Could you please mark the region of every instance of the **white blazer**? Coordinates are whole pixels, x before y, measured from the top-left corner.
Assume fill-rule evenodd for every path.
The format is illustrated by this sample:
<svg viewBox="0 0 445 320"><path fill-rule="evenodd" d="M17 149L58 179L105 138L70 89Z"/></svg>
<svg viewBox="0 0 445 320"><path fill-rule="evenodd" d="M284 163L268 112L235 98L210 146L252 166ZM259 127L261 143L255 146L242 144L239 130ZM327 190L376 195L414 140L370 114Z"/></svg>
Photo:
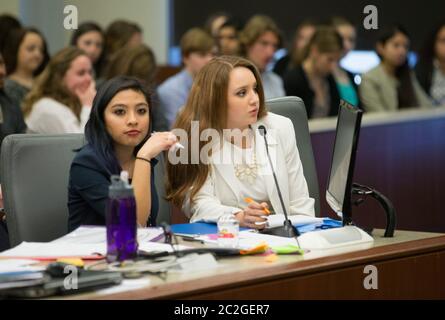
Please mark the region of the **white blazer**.
<svg viewBox="0 0 445 320"><path fill-rule="evenodd" d="M72 110L65 105L49 97L45 97L38 100L33 106L31 113L25 119L28 129L28 133L56 134L73 133L83 133L85 125L89 118L91 107L83 106L80 115L80 123Z"/></svg>
<svg viewBox="0 0 445 320"><path fill-rule="evenodd" d="M286 209L289 214L300 214L314 216L314 199L309 197L308 187L303 173L303 169L296 143L296 139L293 124L289 118L270 113L252 125L255 135L255 149L257 161L264 169L258 173L263 174L266 184L269 200L277 213L282 212L280 201L268 160L263 136L258 131L258 126L265 125L267 132L268 146ZM235 213L241 211L245 204L239 188L239 181L235 174L233 164L221 164L211 159L220 159L221 154L214 152L210 160L211 169L205 183L196 195L192 204L188 198L185 204L183 210L192 222L201 221L216 222L221 215L228 211Z"/></svg>

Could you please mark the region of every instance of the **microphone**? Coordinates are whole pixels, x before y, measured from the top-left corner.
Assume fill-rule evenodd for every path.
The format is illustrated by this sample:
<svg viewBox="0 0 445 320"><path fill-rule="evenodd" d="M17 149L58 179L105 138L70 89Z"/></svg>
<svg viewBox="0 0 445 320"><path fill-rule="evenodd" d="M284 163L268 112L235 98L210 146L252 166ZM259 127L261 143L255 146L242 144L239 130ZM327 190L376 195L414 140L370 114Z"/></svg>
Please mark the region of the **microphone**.
<svg viewBox="0 0 445 320"><path fill-rule="evenodd" d="M266 134L268 133L264 125L260 125L258 128L260 135L264 137L265 147L266 145L266 150L270 166L273 174L274 180L278 193L281 205L285 218L283 226L276 227L260 231L263 233L268 234L285 237L298 237L300 234L296 228L292 224L288 217L287 211L283 200L281 191L278 182L276 175L271 159L269 152Z"/></svg>

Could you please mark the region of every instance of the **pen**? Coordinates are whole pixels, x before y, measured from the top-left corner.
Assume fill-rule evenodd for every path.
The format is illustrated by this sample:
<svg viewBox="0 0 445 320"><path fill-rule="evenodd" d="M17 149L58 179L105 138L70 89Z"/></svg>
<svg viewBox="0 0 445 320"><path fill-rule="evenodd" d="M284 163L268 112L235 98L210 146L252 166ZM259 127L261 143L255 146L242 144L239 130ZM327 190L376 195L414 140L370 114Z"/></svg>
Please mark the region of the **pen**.
<svg viewBox="0 0 445 320"><path fill-rule="evenodd" d="M194 236L187 235L175 234L181 237L184 241L192 241L199 242L203 244L204 244L204 241L200 239L198 239Z"/></svg>
<svg viewBox="0 0 445 320"><path fill-rule="evenodd" d="M244 200L246 201L244 202L250 203L254 202L254 200L248 197L247 196ZM270 214L270 211L266 208L263 209L263 210L266 214Z"/></svg>
<svg viewBox="0 0 445 320"><path fill-rule="evenodd" d="M187 234L175 233L175 235L179 236L185 241L194 241L202 243L204 243L204 241L200 239L195 238L199 236L200 235L191 235Z"/></svg>

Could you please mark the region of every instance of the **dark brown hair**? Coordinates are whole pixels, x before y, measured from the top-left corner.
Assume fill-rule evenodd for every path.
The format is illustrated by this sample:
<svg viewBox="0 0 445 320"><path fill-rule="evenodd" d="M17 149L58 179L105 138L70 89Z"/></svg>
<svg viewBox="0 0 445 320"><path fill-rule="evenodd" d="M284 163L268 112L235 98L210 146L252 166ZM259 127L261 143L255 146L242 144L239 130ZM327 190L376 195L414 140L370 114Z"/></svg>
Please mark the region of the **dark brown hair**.
<svg viewBox="0 0 445 320"><path fill-rule="evenodd" d="M105 60L105 37L104 33L102 29L99 25L94 22L84 22L78 26L78 27L72 35L70 43L73 46L78 46L78 41L81 36L89 32L97 32L101 34L103 42L102 52L93 66L94 68L96 78L100 77L104 66Z"/></svg>
<svg viewBox="0 0 445 320"><path fill-rule="evenodd" d="M5 61L7 72L7 74L12 74L16 70L18 62L18 55L20 46L24 40L26 35L30 33L36 34L42 39L43 47L43 59L40 65L33 73L34 77L35 76L39 75L44 69L49 60L49 56L46 42L43 36L37 29L33 28L18 28L10 31L5 41L3 48L3 54Z"/></svg>
<svg viewBox="0 0 445 320"><path fill-rule="evenodd" d="M116 52L114 56L112 57L108 66L104 73L105 79L110 79L117 76L123 75L137 78L147 83L148 84L152 82L156 72L156 61L154 53L148 46L142 44L135 47L125 47Z"/></svg>
<svg viewBox="0 0 445 320"><path fill-rule="evenodd" d="M129 21L123 20L116 20L109 25L105 32L105 45L106 55L109 57L115 53L119 49L124 47L135 33L142 33L142 29L135 23Z"/></svg>

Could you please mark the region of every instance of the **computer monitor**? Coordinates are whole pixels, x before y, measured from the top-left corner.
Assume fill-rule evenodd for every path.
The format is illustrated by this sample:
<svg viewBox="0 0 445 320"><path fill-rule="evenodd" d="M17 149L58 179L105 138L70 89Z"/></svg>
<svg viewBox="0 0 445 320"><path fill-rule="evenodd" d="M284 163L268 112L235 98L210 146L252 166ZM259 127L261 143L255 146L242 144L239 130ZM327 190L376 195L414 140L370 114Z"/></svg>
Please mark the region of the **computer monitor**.
<svg viewBox="0 0 445 320"><path fill-rule="evenodd" d="M362 111L342 100L341 99L339 109L333 153L326 195L327 202L336 213L342 217L343 225L348 225L352 224L351 199L352 182L358 141L362 115Z"/></svg>

